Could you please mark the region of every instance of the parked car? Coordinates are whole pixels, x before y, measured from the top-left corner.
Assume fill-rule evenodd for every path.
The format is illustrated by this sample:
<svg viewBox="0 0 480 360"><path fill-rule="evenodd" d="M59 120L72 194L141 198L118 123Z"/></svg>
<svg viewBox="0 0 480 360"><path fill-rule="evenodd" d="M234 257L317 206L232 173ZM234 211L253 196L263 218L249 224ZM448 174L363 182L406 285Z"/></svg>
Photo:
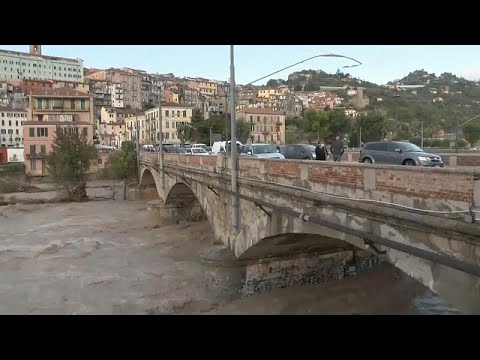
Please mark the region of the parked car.
<svg viewBox="0 0 480 360"><path fill-rule="evenodd" d="M189 155L209 155L209 154L204 148L200 147L196 148L186 148L182 153Z"/></svg>
<svg viewBox="0 0 480 360"><path fill-rule="evenodd" d="M286 159L277 149L275 145L267 144L245 144L240 155L245 156L250 156L258 158L281 159Z"/></svg>
<svg viewBox="0 0 480 360"><path fill-rule="evenodd" d="M279 150L282 155L287 159L304 159L315 160L316 158L315 150L315 146L307 144L295 144L289 145L279 146Z"/></svg>
<svg viewBox="0 0 480 360"><path fill-rule="evenodd" d="M406 142L384 141L366 143L360 151L360 157L359 161L363 163L373 163L399 165L422 166L436 166L443 167L444 165L442 158L438 155L424 152L421 148L411 143Z"/></svg>

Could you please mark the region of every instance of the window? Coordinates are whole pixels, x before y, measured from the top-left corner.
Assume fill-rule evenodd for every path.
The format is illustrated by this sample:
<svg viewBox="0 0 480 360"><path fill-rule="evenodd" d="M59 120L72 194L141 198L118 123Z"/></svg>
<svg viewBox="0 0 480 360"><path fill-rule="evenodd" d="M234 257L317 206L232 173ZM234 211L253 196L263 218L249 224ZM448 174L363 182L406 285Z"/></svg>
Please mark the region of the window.
<svg viewBox="0 0 480 360"><path fill-rule="evenodd" d="M31 155L36 153L36 145L30 145L30 153Z"/></svg>
<svg viewBox="0 0 480 360"><path fill-rule="evenodd" d="M169 110L165 110L165 116L168 117L169 117Z"/></svg>
<svg viewBox="0 0 480 360"><path fill-rule="evenodd" d="M102 158L98 158L98 163L99 165L102 164Z"/></svg>
<svg viewBox="0 0 480 360"><path fill-rule="evenodd" d="M9 124L7 125L11 126L12 125L12 121L10 120L9 119Z"/></svg>
<svg viewBox="0 0 480 360"><path fill-rule="evenodd" d="M2 126L4 126L4 120L2 120Z"/></svg>
<svg viewBox="0 0 480 360"><path fill-rule="evenodd" d="M85 99L81 99L80 102L80 108L81 110L85 110Z"/></svg>
<svg viewBox="0 0 480 360"><path fill-rule="evenodd" d="M73 99L72 98L71 102L70 106L71 104L71 109L75 109L75 100Z"/></svg>
<svg viewBox="0 0 480 360"><path fill-rule="evenodd" d="M0 132L2 134L6 134L6 129L1 129Z"/></svg>
<svg viewBox="0 0 480 360"><path fill-rule="evenodd" d="M388 151L388 143L384 142L382 143L375 143L367 145L364 149L367 150Z"/></svg>
<svg viewBox="0 0 480 360"><path fill-rule="evenodd" d="M31 159L30 162L30 166L32 171L35 171L36 169L36 159Z"/></svg>
<svg viewBox="0 0 480 360"><path fill-rule="evenodd" d="M253 122L253 117L254 116L250 115L250 122Z"/></svg>
<svg viewBox="0 0 480 360"><path fill-rule="evenodd" d="M18 126L18 120L16 120L16 126Z"/></svg>
<svg viewBox="0 0 480 360"><path fill-rule="evenodd" d="M88 132L88 131L87 127L83 127L82 130L82 135L87 136Z"/></svg>
<svg viewBox="0 0 480 360"><path fill-rule="evenodd" d="M35 130L32 126L32 128L29 128L29 136L31 137L35 137Z"/></svg>
<svg viewBox="0 0 480 360"><path fill-rule="evenodd" d="M187 117L187 111L185 111L187 110L183 111L183 117Z"/></svg>
<svg viewBox="0 0 480 360"><path fill-rule="evenodd" d="M41 153L42 155L46 155L46 145L40 145L41 147Z"/></svg>
<svg viewBox="0 0 480 360"><path fill-rule="evenodd" d="M19 131L20 130L16 129L16 135L19 135Z"/></svg>
<svg viewBox="0 0 480 360"><path fill-rule="evenodd" d="M257 116L257 122L260 122L260 116Z"/></svg>
<svg viewBox="0 0 480 360"><path fill-rule="evenodd" d="M37 99L37 107L38 109L42 109L42 99Z"/></svg>
<svg viewBox="0 0 480 360"><path fill-rule="evenodd" d="M37 136L40 137L48 137L48 128L37 128Z"/></svg>

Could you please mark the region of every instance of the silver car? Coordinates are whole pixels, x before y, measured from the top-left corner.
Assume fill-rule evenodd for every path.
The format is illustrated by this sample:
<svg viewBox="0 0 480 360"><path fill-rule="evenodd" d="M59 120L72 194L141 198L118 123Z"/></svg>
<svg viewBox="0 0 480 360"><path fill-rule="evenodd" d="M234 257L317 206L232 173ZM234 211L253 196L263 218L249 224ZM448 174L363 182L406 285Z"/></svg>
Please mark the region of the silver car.
<svg viewBox="0 0 480 360"><path fill-rule="evenodd" d="M267 144L245 144L241 154L243 156L250 156L258 158L281 159L286 159L277 149L275 145Z"/></svg>
<svg viewBox="0 0 480 360"><path fill-rule="evenodd" d="M422 149L412 143L389 141L367 142L360 151L360 157L359 161L363 163L372 163L398 165L423 166L428 166L433 167L437 166L442 167L444 166L442 159L439 155L429 153L425 153Z"/></svg>

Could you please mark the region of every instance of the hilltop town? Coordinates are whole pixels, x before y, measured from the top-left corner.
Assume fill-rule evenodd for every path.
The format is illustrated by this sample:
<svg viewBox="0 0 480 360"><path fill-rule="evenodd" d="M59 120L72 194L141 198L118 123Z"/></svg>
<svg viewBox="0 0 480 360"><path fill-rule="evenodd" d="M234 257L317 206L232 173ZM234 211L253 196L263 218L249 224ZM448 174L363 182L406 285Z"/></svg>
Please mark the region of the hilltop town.
<svg viewBox="0 0 480 360"><path fill-rule="evenodd" d="M184 128L196 120L210 120L201 140L208 141L225 139L228 134L228 122L230 98L229 82L203 78L177 77L173 74L153 74L139 69L123 68L98 69L85 67L82 60L43 55L41 45L31 45L28 53L0 50L0 162L25 161L27 175L45 175L44 158L50 148L56 126L69 124L81 127L99 148L118 149L124 141L137 139L137 127L140 145L159 143L158 108L160 104L164 143L177 146L187 140ZM360 116L379 115L383 125L390 118L396 119L396 127L382 125L379 132L370 137L386 136L408 139L419 136L420 121L425 126L425 138L445 140L452 139L454 116L463 111L465 116L480 112L480 89L477 83L458 78L451 74L443 74L439 77L423 71L416 71L404 78L381 86L358 79L339 71L335 74L328 74L320 70L305 70L289 74L287 80L271 79L265 86L239 85L235 88L236 100L235 105L236 118L244 124L243 137L252 141L280 144L288 142L311 141L317 138L309 132L313 128L305 112L334 110L351 119L341 135L353 146L359 146L360 120L353 122ZM368 128L364 126L364 138L368 139ZM103 161L99 160L100 169Z"/></svg>

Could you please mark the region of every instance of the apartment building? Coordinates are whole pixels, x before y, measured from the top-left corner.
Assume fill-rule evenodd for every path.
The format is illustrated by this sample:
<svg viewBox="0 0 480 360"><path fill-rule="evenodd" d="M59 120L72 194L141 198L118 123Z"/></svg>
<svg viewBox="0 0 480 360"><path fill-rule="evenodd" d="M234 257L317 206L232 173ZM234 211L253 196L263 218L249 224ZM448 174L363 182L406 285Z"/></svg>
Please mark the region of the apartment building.
<svg viewBox="0 0 480 360"><path fill-rule="evenodd" d="M285 144L285 123L286 117L285 112L274 111L269 109L253 108L245 108L239 117L251 125L250 139L254 142L262 142L274 144Z"/></svg>
<svg viewBox="0 0 480 360"><path fill-rule="evenodd" d="M75 122L63 121L25 121L23 124L23 136L25 140L24 153L24 160L26 176L47 176L46 157L51 152L54 139L58 128L71 129L68 131L80 131L87 136L88 139L93 139L93 125L89 122L79 121Z"/></svg>
<svg viewBox="0 0 480 360"><path fill-rule="evenodd" d="M187 78L187 83L188 87L198 90L200 94L205 96L212 97L216 96L218 93L218 85L215 81L207 80L209 79L197 78L193 79Z"/></svg>
<svg viewBox="0 0 480 360"><path fill-rule="evenodd" d="M80 59L71 59L59 57L43 55L41 51L41 45L31 45L29 53L4 50L0 50L0 80L11 80L15 81L26 80L50 80L79 82L83 82L84 77L83 72L83 61Z"/></svg>
<svg viewBox="0 0 480 360"><path fill-rule="evenodd" d="M88 73L87 78L93 80L99 80L108 81L112 83L118 83L122 84L123 94L123 103L124 107L130 107L134 109L142 109L142 75L133 71L128 71L110 68L112 69L93 71L92 70Z"/></svg>
<svg viewBox="0 0 480 360"><path fill-rule="evenodd" d="M257 93L257 97L260 98L268 98L272 96L278 96L289 92L288 87L286 86L282 86L275 88L271 88L259 89Z"/></svg>
<svg viewBox="0 0 480 360"><path fill-rule="evenodd" d="M79 122L85 122L93 124L94 115L93 110L93 99L90 95L68 88L59 88L33 92L29 96L28 119L35 121L56 121Z"/></svg>
<svg viewBox="0 0 480 360"><path fill-rule="evenodd" d="M145 115L137 115L135 116L130 116L125 118L125 122L126 140L129 141L136 141L137 125L137 120L139 125L139 141L140 145L147 144L146 140L147 138L145 128Z"/></svg>
<svg viewBox="0 0 480 360"><path fill-rule="evenodd" d="M23 122L27 120L27 111L24 109L16 109L9 107L0 108L0 147L23 147L24 142L23 129Z"/></svg>
<svg viewBox="0 0 480 360"><path fill-rule="evenodd" d="M179 97L178 90L174 89L169 89L164 91L164 101L170 103L179 103Z"/></svg>
<svg viewBox="0 0 480 360"><path fill-rule="evenodd" d="M29 95L28 118L30 120L23 123L23 131L25 154L25 164L27 176L43 176L47 175L45 161L46 157L51 150L57 127L66 128L68 127L74 129L71 131L81 131L86 134L89 140L93 141L93 114L93 98L89 95L70 88L65 88L52 89L33 92Z"/></svg>
<svg viewBox="0 0 480 360"><path fill-rule="evenodd" d="M163 103L161 108L162 112L161 116L162 118L163 142L167 144L181 144L181 140L177 137L177 127L181 124L190 124L193 114L193 107L172 103ZM156 133L156 142L159 142L159 134L158 117L159 113L158 106L145 112L146 123L145 124L145 130L149 129L148 133L146 132L147 136L151 136ZM151 126L156 123L154 130L148 127L148 123ZM150 141L152 139L146 138Z"/></svg>

